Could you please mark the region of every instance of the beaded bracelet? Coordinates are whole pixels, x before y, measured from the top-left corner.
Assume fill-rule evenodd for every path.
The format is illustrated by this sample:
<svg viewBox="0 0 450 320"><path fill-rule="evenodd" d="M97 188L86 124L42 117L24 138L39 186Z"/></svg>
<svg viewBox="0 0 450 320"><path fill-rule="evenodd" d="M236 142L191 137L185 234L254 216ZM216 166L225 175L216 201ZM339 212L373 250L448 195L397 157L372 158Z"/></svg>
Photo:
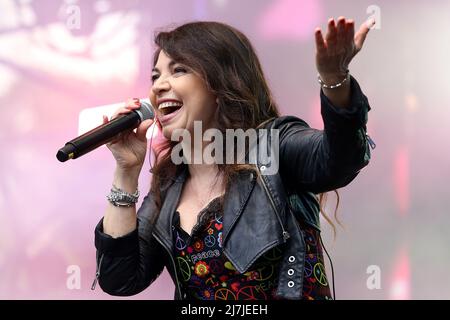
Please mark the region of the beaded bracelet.
<svg viewBox="0 0 450 320"><path fill-rule="evenodd" d="M324 83L319 74L317 75L319 84L320 84L322 88L330 89L334 89L339 87L343 85L350 77L349 76L349 70L347 70L346 73L344 80L336 84L332 85L328 85Z"/></svg>
<svg viewBox="0 0 450 320"><path fill-rule="evenodd" d="M132 194L128 193L121 189L116 187L114 184L111 190L111 191L107 196L108 201L110 201L114 206L119 207L130 207L134 205L138 202L138 199L140 194L138 189Z"/></svg>

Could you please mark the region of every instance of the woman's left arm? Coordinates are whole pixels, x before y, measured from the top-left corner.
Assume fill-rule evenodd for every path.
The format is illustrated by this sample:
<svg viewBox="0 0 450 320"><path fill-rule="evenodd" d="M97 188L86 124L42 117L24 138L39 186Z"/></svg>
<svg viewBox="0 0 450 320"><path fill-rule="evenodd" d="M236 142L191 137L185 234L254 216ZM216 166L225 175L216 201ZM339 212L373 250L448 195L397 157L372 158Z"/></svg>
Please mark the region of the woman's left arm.
<svg viewBox="0 0 450 320"><path fill-rule="evenodd" d="M347 73L349 63L352 59L361 49L367 33L374 22L370 21L363 24L354 36L354 22L341 17L336 26L333 19L329 20L327 34L324 41L320 29L316 29L315 35L317 48L316 61L319 76L324 84L320 92L321 108L321 113L324 123L324 130L313 129L303 120L293 117L281 117L275 121L274 128L280 128L280 174L288 187L294 190L305 190L317 193L325 192L346 186L355 178L362 168L366 166L370 159L370 145L366 130L367 116L370 109L367 97L363 93L357 81ZM339 83L343 83L335 88L325 88Z"/></svg>
<svg viewBox="0 0 450 320"><path fill-rule="evenodd" d="M325 95L334 106L341 108L346 108L350 107L351 87L348 72L348 68L351 61L362 48L366 37L370 29L376 23L372 18L361 25L356 35L354 21L339 16L337 24L332 17L328 22L328 28L325 40L319 27L315 30L316 53L316 65L319 76L322 82L322 88ZM335 88L326 88L340 83L342 84Z"/></svg>

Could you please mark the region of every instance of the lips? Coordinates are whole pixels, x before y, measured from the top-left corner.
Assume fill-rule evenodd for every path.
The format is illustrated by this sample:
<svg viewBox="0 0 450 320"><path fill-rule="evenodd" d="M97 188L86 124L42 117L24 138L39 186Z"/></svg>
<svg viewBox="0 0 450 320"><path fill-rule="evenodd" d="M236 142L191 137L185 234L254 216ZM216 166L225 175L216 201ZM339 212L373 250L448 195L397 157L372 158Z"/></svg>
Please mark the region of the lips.
<svg viewBox="0 0 450 320"><path fill-rule="evenodd" d="M183 106L183 102L180 101L175 99L161 99L157 101L158 111L159 116L158 117L161 123L167 122L173 118L179 113Z"/></svg>
<svg viewBox="0 0 450 320"><path fill-rule="evenodd" d="M173 105L171 106L167 106L163 108L160 108L159 110L163 115L167 115L171 113L176 111L182 107L182 105L176 105L178 106Z"/></svg>
<svg viewBox="0 0 450 320"><path fill-rule="evenodd" d="M160 112L159 120L163 125L171 120L175 117L183 110L184 106L182 106L175 109L170 108L172 111L166 114L162 113L160 109Z"/></svg>

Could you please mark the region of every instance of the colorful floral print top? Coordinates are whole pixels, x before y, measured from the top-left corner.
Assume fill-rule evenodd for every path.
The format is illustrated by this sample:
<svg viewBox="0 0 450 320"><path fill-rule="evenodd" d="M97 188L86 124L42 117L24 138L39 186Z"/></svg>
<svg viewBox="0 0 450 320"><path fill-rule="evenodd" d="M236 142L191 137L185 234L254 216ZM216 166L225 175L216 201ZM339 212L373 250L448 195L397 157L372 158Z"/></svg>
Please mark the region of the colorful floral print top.
<svg viewBox="0 0 450 320"><path fill-rule="evenodd" d="M188 299L217 300L263 300L276 299L275 293L278 280L278 272L282 254L282 247L276 247L271 249L258 259L246 273L242 274L236 270L223 253L222 246L222 215L221 197L213 199L199 214L197 222L190 235L180 227L179 212L175 213L173 229L174 247L174 255L176 262L178 277L183 291ZM303 299L327 299L331 298L328 282L324 271L321 247L317 244L318 239L317 230L307 229L304 232L307 249L305 265L305 275L303 295Z"/></svg>

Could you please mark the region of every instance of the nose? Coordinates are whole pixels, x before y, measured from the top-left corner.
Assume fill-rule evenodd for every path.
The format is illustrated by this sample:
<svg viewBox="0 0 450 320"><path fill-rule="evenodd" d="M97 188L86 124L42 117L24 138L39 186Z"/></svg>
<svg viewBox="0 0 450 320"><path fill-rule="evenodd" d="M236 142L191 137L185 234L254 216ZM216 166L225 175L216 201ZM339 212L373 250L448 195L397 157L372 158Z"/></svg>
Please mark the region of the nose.
<svg viewBox="0 0 450 320"><path fill-rule="evenodd" d="M160 77L153 83L152 88L152 92L157 96L161 94L163 92L169 91L171 88L170 82L166 79L163 79Z"/></svg>

